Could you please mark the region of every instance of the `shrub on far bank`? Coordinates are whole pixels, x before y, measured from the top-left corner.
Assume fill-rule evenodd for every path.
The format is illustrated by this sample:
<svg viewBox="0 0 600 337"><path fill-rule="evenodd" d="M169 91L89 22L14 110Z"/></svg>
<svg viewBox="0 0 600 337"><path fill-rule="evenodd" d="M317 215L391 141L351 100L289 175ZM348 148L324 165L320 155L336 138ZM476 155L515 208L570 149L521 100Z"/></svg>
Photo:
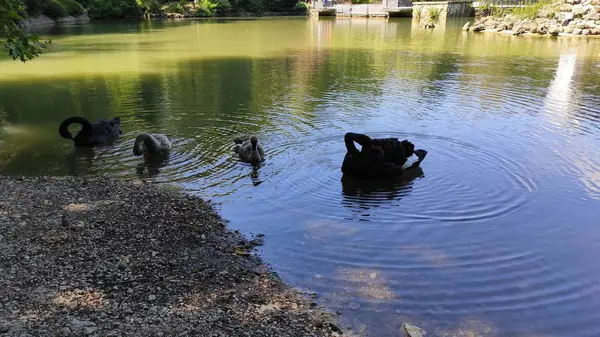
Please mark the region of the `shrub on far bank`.
<svg viewBox="0 0 600 337"><path fill-rule="evenodd" d="M181 14L185 13L185 9L183 5L181 3L173 2L175 3L170 3L170 4L166 6L165 11L168 13L177 13Z"/></svg>
<svg viewBox="0 0 600 337"><path fill-rule="evenodd" d="M27 10L27 14L31 16L35 17L43 13L45 7L47 6L48 0L24 0L24 4Z"/></svg>
<svg viewBox="0 0 600 337"><path fill-rule="evenodd" d="M554 18L554 13L558 11L553 5L555 1L551 0L541 0L536 3L531 4L523 7L518 7L511 10L511 14L516 17L523 19L534 19L540 15L538 14L544 14L540 16Z"/></svg>
<svg viewBox="0 0 600 337"><path fill-rule="evenodd" d="M300 1L295 4L293 9L295 12L304 13L308 13L310 9L310 7L306 2Z"/></svg>
<svg viewBox="0 0 600 337"><path fill-rule="evenodd" d="M554 18L556 13L560 12L559 5L555 0L539 0L538 2L525 4L523 7L498 7L493 1L489 2L488 1L484 2L478 7L476 15L478 17L492 16L493 17L503 17L507 15L520 19L534 19L539 17L548 18Z"/></svg>
<svg viewBox="0 0 600 337"><path fill-rule="evenodd" d="M222 14L227 13L232 11L232 6L229 0L215 0L217 1L213 1L217 4L216 10L218 14Z"/></svg>
<svg viewBox="0 0 600 337"><path fill-rule="evenodd" d="M91 18L113 18L136 17L141 16L141 8L137 4L135 0L89 0L88 13Z"/></svg>
<svg viewBox="0 0 600 337"><path fill-rule="evenodd" d="M69 15L73 16L77 16L81 15L85 13L85 11L82 5L76 1L74 0L58 0L56 1L60 2L67 11Z"/></svg>
<svg viewBox="0 0 600 337"><path fill-rule="evenodd" d="M55 19L68 16L68 12L64 5L58 1L56 0L48 0L45 5L43 9L41 14L43 14L51 18Z"/></svg>
<svg viewBox="0 0 600 337"><path fill-rule="evenodd" d="M219 7L219 4L210 0L200 0L196 5L196 9L195 16L200 17L208 17L215 16L217 12L217 8Z"/></svg>
<svg viewBox="0 0 600 337"><path fill-rule="evenodd" d="M161 8L160 3L156 0L136 0L137 5L139 6L144 13L149 14L158 14L161 12Z"/></svg>

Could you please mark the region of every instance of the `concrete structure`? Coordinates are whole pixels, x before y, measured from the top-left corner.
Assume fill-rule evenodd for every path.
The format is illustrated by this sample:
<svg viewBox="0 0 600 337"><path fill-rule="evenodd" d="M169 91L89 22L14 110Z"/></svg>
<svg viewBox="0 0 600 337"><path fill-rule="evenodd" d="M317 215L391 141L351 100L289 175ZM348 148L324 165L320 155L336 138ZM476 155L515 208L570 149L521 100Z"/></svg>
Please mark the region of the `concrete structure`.
<svg viewBox="0 0 600 337"><path fill-rule="evenodd" d="M438 1L416 2L412 3L414 13L420 12L420 17L428 17L428 13L431 8L438 8L440 12L440 18L465 17L470 17L474 16L474 9L472 0L452 0L448 1Z"/></svg>
<svg viewBox="0 0 600 337"><path fill-rule="evenodd" d="M317 0L312 2L311 15L326 16L367 17L428 17L428 12L430 8L438 8L440 12L440 18L443 19L447 17L469 17L474 15L473 0L426 1L412 2L409 0L384 0L380 3L362 4L336 4L329 0Z"/></svg>

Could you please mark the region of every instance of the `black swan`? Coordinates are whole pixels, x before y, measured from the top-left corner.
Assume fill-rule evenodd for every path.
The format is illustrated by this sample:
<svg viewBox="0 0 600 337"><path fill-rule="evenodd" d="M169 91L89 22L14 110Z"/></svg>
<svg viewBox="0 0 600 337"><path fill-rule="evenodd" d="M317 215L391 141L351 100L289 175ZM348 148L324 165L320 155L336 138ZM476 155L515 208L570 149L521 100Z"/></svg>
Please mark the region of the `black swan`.
<svg viewBox="0 0 600 337"><path fill-rule="evenodd" d="M251 136L249 140L245 140L243 141L238 139L234 140L235 144L233 148L233 151L238 154L240 159L245 162L255 164L264 161L264 150L262 145L258 144L258 138L255 136Z"/></svg>
<svg viewBox="0 0 600 337"><path fill-rule="evenodd" d="M367 135L349 132L345 134L344 138L347 151L341 169L343 174L354 178L365 179L375 179L399 177L408 170L418 167L427 154L427 150L414 150L414 144L406 140L400 141L396 138L371 139ZM403 166L414 153L419 159L405 170ZM358 143L363 147L360 151L355 147L354 142Z"/></svg>
<svg viewBox="0 0 600 337"><path fill-rule="evenodd" d="M59 126L59 133L64 138L73 140L76 147L90 147L98 145L107 144L122 134L120 126L120 117L116 117L112 119L101 119L93 123L89 122L85 117L76 116L65 119ZM70 124L81 124L82 128L74 137L68 129Z"/></svg>
<svg viewBox="0 0 600 337"><path fill-rule="evenodd" d="M134 155L137 156L143 155L146 156L165 155L169 153L172 147L172 143L169 138L165 135L161 134L154 134L142 133L136 137L134 144L133 151Z"/></svg>

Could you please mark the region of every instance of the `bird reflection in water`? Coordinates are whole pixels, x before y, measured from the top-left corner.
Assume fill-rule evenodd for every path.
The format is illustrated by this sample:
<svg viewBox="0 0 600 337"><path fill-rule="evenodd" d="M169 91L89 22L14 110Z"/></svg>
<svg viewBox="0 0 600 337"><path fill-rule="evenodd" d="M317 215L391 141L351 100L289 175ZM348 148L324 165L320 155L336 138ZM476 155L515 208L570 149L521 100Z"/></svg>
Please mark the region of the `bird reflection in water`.
<svg viewBox="0 0 600 337"><path fill-rule="evenodd" d="M74 147L72 151L66 156L68 174L73 176L84 175L88 174L91 170L93 165L94 159L96 154L93 147Z"/></svg>
<svg viewBox="0 0 600 337"><path fill-rule="evenodd" d="M144 157L144 161L137 165L136 169L137 175L138 173L139 178L151 178L156 176L160 174L162 168L166 167L169 163L169 154L159 155Z"/></svg>
<svg viewBox="0 0 600 337"><path fill-rule="evenodd" d="M251 173L250 176L252 183L255 186L259 186L263 182L259 177L259 171L260 165L254 165Z"/></svg>
<svg viewBox="0 0 600 337"><path fill-rule="evenodd" d="M375 208L390 206L392 202L400 200L409 194L413 187L413 184L415 179L424 177L424 173L421 167L417 166L408 170L400 177L391 179L384 179L368 180L352 178L346 175L342 176L342 202L344 206L352 209L354 213L358 213L360 221L368 221L371 215L371 211Z"/></svg>

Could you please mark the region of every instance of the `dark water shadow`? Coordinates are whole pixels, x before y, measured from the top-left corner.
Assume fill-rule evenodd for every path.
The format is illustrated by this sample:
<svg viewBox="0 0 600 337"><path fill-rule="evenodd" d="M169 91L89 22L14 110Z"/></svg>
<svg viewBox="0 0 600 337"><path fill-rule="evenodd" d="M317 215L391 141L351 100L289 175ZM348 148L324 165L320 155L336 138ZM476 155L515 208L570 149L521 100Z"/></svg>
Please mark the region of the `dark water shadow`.
<svg viewBox="0 0 600 337"><path fill-rule="evenodd" d="M253 185L256 186L258 186L263 183L263 180L260 179L259 174L259 170L262 165L262 163L260 163L256 165L253 165L251 174L250 175L251 180Z"/></svg>
<svg viewBox="0 0 600 337"><path fill-rule="evenodd" d="M143 161L136 166L136 172L140 178L150 178L158 176L161 172L161 169L169 165L169 155L158 155L152 156L144 157Z"/></svg>
<svg viewBox="0 0 600 337"><path fill-rule="evenodd" d="M72 151L66 156L66 164L68 175L76 176L80 175L84 175L90 172L93 165L94 159L96 155L94 148L90 147L74 147Z"/></svg>
<svg viewBox="0 0 600 337"><path fill-rule="evenodd" d="M421 167L408 170L400 177L393 179L384 179L362 180L343 175L341 180L342 184L342 202L344 206L349 208L358 207L363 210L368 210L373 208L380 207L393 201L399 200L406 196L413 189L413 183L415 179L424 177L424 173Z"/></svg>

